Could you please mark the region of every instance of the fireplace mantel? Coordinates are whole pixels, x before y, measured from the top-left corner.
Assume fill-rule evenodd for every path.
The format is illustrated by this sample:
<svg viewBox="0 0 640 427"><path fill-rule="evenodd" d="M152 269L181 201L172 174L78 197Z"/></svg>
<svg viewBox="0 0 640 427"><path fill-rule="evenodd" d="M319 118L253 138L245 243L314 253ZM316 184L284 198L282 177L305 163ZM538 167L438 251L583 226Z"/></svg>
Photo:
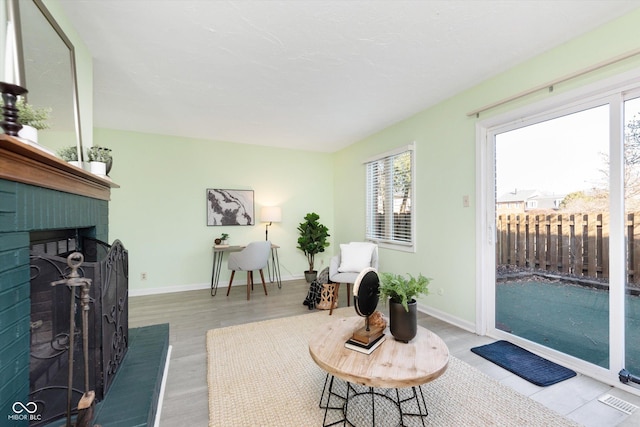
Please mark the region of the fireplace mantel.
<svg viewBox="0 0 640 427"><path fill-rule="evenodd" d="M0 179L18 182L89 197L109 201L111 189L120 187L110 180L96 175L63 161L55 156L24 143L5 134L0 134Z"/></svg>

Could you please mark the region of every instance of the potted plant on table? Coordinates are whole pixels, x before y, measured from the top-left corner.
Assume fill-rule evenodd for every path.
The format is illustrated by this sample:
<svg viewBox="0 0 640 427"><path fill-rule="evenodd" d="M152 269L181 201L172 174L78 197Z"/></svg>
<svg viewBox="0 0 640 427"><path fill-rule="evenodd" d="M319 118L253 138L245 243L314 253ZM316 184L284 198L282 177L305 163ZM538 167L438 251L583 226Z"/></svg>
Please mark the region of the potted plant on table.
<svg viewBox="0 0 640 427"><path fill-rule="evenodd" d="M314 268L314 262L316 254L324 251L331 243L326 240L330 235L328 232L328 228L319 222L319 215L313 212L307 214L304 218L304 222L300 223L297 229L300 235L297 241L298 245L297 248L304 252L309 264L309 270L304 272L307 282L310 283L316 278L317 272Z"/></svg>
<svg viewBox="0 0 640 427"><path fill-rule="evenodd" d="M389 301L389 323L390 331L396 340L407 343L414 338L417 332L417 302L415 297L429 294L428 286L431 280L419 274L417 278L409 274L405 276L388 273L380 273L380 286L379 290L381 298Z"/></svg>

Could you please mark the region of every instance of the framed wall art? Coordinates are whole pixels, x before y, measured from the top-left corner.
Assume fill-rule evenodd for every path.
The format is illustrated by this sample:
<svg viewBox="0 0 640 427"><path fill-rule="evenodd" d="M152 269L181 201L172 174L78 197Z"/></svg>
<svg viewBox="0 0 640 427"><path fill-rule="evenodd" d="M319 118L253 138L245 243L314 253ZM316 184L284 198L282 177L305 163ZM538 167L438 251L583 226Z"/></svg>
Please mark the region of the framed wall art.
<svg viewBox="0 0 640 427"><path fill-rule="evenodd" d="M206 189L207 215L207 226L242 225L255 225L254 208L254 190L215 189Z"/></svg>

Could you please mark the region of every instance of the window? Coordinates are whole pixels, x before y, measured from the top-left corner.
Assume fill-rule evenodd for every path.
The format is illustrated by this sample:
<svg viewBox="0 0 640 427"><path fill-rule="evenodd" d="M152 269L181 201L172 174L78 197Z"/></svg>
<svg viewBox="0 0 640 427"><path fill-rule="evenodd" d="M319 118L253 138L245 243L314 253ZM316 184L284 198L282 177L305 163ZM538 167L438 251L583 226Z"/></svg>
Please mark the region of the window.
<svg viewBox="0 0 640 427"><path fill-rule="evenodd" d="M366 184L367 188L366 207L366 238L383 245L409 250L413 249L415 232L414 191L414 146L409 145L366 161Z"/></svg>

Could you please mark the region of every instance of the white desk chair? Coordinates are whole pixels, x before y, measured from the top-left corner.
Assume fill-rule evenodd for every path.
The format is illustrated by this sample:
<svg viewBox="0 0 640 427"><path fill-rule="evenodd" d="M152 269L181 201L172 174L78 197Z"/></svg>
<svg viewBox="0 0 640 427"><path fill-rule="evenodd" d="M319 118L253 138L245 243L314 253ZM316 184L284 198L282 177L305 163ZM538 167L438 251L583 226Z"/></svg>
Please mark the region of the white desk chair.
<svg viewBox="0 0 640 427"><path fill-rule="evenodd" d="M250 300L250 293L253 288L253 270L259 270L265 294L267 294L266 284L264 278L263 269L267 266L271 250L271 241L258 241L249 243L242 251L231 253L228 259L228 269L232 271L227 292L228 297L236 270L237 271L247 271L247 300Z"/></svg>

